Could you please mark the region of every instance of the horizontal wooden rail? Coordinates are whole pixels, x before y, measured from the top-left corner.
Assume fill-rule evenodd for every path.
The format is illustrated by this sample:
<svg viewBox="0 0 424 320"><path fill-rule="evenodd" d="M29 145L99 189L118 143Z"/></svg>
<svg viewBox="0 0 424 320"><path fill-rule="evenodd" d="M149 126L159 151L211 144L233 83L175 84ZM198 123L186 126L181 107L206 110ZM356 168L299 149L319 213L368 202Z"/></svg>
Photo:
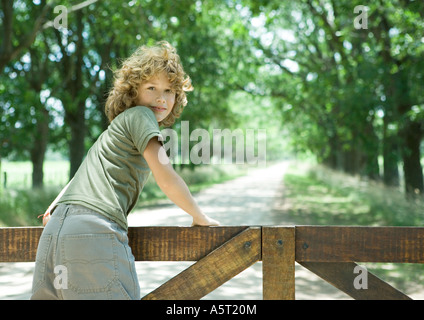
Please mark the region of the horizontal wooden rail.
<svg viewBox="0 0 424 320"><path fill-rule="evenodd" d="M241 232L250 227L246 226L237 226L234 227L130 227L128 231L129 243L136 261L196 261L203 257L208 253ZM43 227L17 227L15 228L0 228L0 262L30 262L35 261L37 247L39 239L43 230Z"/></svg>
<svg viewBox="0 0 424 320"><path fill-rule="evenodd" d="M35 261L38 243L43 229L42 227L18 227L14 228L0 228L0 262L28 262Z"/></svg>
<svg viewBox="0 0 424 320"><path fill-rule="evenodd" d="M353 288L355 262L424 263L424 227L375 227L329 226L223 226L221 227L130 227L128 233L130 245L136 261L198 261L190 267L146 296L145 299L198 299L217 287L257 261L263 261L263 299L295 299L295 261L346 293L356 299L411 299L404 294L370 273L369 274L370 287L367 291ZM22 227L20 228L0 228L0 262L26 262L35 261L37 246L43 227Z"/></svg>
<svg viewBox="0 0 424 320"><path fill-rule="evenodd" d="M130 227L128 233L129 243L136 261L196 261L207 255L210 252L243 231L249 228L248 226L238 226L234 227L135 227Z"/></svg>
<svg viewBox="0 0 424 320"><path fill-rule="evenodd" d="M296 226L296 261L313 262L382 262L405 263L424 263L424 227L373 227L329 226Z"/></svg>
<svg viewBox="0 0 424 320"><path fill-rule="evenodd" d="M369 262L420 263L424 263L424 227L372 227L330 226L295 226L295 259L299 262ZM250 227L247 226L226 226L220 227L130 227L128 234L132 251L137 261L197 261L211 251L241 232ZM17 227L15 228L0 228L0 262L27 262L34 261L39 240L43 227Z"/></svg>

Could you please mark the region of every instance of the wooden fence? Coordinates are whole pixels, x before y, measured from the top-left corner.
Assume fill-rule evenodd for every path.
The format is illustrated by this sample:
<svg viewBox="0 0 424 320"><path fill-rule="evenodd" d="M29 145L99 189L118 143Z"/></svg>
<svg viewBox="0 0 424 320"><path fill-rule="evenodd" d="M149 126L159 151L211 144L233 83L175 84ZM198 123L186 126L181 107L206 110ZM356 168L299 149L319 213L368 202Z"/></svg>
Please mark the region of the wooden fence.
<svg viewBox="0 0 424 320"><path fill-rule="evenodd" d="M137 261L197 261L194 264L144 297L143 299L173 299L180 300L201 298L256 262L263 261L263 299L268 300L295 300L295 261L355 299L411 299L406 295L369 272L367 273L368 289L355 289L354 280L359 275L353 272L358 262L424 263L424 227L361 227L339 226L224 226L222 227L129 227L130 246ZM0 228L0 262L24 262L35 261L37 246L43 227L23 227L21 228Z"/></svg>

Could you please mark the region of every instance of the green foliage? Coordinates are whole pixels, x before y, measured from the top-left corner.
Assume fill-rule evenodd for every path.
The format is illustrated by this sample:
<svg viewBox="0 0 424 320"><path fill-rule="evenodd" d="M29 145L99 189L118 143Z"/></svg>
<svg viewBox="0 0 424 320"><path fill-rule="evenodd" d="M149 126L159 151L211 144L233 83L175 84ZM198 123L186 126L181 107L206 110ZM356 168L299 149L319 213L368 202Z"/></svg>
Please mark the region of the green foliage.
<svg viewBox="0 0 424 320"><path fill-rule="evenodd" d="M191 76L195 90L188 95L189 103L181 119L190 121L191 128L246 128L258 123L243 112L233 99L240 92L251 94L242 96L249 114L249 102L262 97L268 106L265 114L273 114L273 123L266 126L275 139L283 131L290 132L291 147L298 152L311 152L321 162L346 172L368 176L374 179L380 177L377 158L385 157L385 174L394 173L400 160L405 164L405 180L423 171L416 158L420 156L419 144L424 134L423 112L424 28L424 5L422 1L382 0L366 4L367 24L365 30L355 26L355 7L364 5L363 1L298 0L294 1L206 0L152 1L148 0L98 1L68 14L67 28L43 27L45 22L53 22L58 14L52 11L57 1L44 1L17 0L1 3L0 15L14 18L0 20L0 28L4 36L0 46L0 62L3 69L0 75L0 158L36 158L36 146L48 141L49 147L69 155L73 171L78 166L86 150L107 126L103 110L106 95L113 82L113 70L140 45L165 39L177 47L187 73ZM48 121L49 135L41 135L44 121ZM69 9L76 3L67 0L59 3ZM414 183L409 190L424 189L419 183ZM19 49L16 55L10 54L13 49Z"/></svg>
<svg viewBox="0 0 424 320"><path fill-rule="evenodd" d="M207 128L211 125L232 128L237 122L228 103L228 97L234 89L242 88L253 71L254 61L245 19L239 15L238 7L225 1L207 1L181 0L175 3L168 1L135 0L131 1L99 1L79 10L68 12L66 28L40 28L33 42L23 51L23 55L9 62L1 75L3 85L0 97L4 123L7 119L11 124L0 129L0 138L3 142L2 156L11 158L12 152L25 151L25 146L9 143L5 136L17 137L16 120L18 110L27 111L31 104L38 104L32 108L37 115L44 109L50 114L50 133L49 142L56 148L67 154L68 144L72 144L77 133L80 141L86 131L90 142L77 147L90 146L107 124L103 112L105 97L113 81L112 71L120 66L120 60L126 58L140 45L153 43L159 40L167 40L177 47L187 72L192 78L195 91L189 95L189 104L183 117L191 122L193 126ZM19 25L13 24L11 36L19 40L19 35L27 32L44 7L44 1L37 5L31 1L20 1L19 5L15 5L12 12L15 19L25 16L30 20ZM39 75L38 83L42 88L26 88L28 75ZM55 3L51 3L51 10L47 10L44 20L52 22L59 16L52 11ZM25 123L19 127L19 135L33 136L29 125ZM70 9L75 3L63 0L60 4ZM9 30L7 25L0 23L0 27L6 34ZM25 101L21 101L29 92L31 96ZM1 6L2 11L6 12L6 6Z"/></svg>
<svg viewBox="0 0 424 320"><path fill-rule="evenodd" d="M411 121L416 121L416 112L410 113L411 109L421 105L424 98L422 88L424 43L422 38L423 30L423 2L381 1L367 4L367 28L363 29L355 27L354 21L358 14L353 11L355 7L364 3L357 1L324 1L307 0L301 1L279 2L280 6L275 6L276 1L270 1L268 6L256 13L265 22L265 28L257 37L257 45L262 53L263 63L268 67L263 69L264 86L271 96L275 97L281 110L283 122L294 131L293 142L299 150L310 150L323 162L352 173L358 173L375 177L379 175L375 163L385 139L397 134L402 134L401 128L408 130ZM398 141L398 148L403 150L408 143Z"/></svg>

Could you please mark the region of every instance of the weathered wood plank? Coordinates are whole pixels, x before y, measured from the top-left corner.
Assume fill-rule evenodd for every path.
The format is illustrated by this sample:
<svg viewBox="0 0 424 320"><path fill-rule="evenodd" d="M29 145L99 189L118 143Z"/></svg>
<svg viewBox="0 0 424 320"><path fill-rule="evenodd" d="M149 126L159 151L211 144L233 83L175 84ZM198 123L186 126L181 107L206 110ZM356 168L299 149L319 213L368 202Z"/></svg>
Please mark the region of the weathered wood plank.
<svg viewBox="0 0 424 320"><path fill-rule="evenodd" d="M192 300L201 298L221 285L257 261L261 259L261 228L252 227L240 233L206 256L167 282L144 297L143 300Z"/></svg>
<svg viewBox="0 0 424 320"><path fill-rule="evenodd" d="M263 288L263 300L295 300L295 227L262 227L262 244Z"/></svg>
<svg viewBox="0 0 424 320"><path fill-rule="evenodd" d="M298 262L303 266L311 271L340 290L344 292L353 298L359 300L411 300L411 298L382 280L367 270L365 275L361 272L357 270L355 274L354 270L358 265L352 262ZM365 278L356 289L354 283L356 277L366 277L367 288L361 287Z"/></svg>
<svg viewBox="0 0 424 320"><path fill-rule="evenodd" d="M296 261L309 262L383 262L406 263L424 263L424 227L355 227L333 226L296 226Z"/></svg>
<svg viewBox="0 0 424 320"><path fill-rule="evenodd" d="M129 244L136 261L196 261L203 257L239 233L248 228L248 226L240 226L230 227L227 226L223 227L130 227L128 232Z"/></svg>
<svg viewBox="0 0 424 320"><path fill-rule="evenodd" d="M248 228L247 226L234 227L130 227L128 232L130 245L137 261L196 261L228 240L235 235ZM15 228L0 228L0 262L30 262L35 261L37 247L39 239L43 230L43 227L17 227Z"/></svg>
<svg viewBox="0 0 424 320"><path fill-rule="evenodd" d="M36 253L39 239L43 230L43 227L17 227L15 228L0 228L0 262L26 262L35 261Z"/></svg>

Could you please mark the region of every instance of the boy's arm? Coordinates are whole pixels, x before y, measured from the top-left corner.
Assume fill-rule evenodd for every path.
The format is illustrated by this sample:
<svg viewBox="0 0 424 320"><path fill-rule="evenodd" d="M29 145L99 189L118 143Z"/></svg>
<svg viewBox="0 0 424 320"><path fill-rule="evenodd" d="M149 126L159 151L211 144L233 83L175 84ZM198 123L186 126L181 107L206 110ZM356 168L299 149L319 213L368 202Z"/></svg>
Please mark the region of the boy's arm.
<svg viewBox="0 0 424 320"><path fill-rule="evenodd" d="M193 225L208 226L215 226L219 225L219 222L210 218L202 212L193 198L186 184L180 176L175 172L163 147L154 137L148 143L143 153L143 156L147 162L158 185L168 198L183 210L193 217Z"/></svg>

